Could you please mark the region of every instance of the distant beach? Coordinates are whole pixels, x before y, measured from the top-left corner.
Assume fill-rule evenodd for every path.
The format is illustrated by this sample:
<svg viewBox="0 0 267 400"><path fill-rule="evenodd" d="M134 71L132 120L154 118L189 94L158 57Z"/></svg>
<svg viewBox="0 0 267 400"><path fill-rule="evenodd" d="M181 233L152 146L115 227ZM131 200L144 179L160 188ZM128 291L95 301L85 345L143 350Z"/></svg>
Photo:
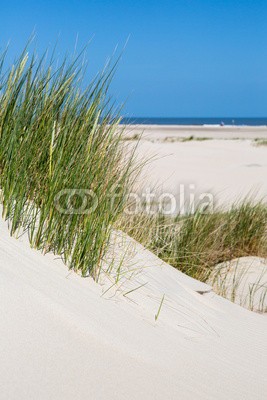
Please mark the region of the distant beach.
<svg viewBox="0 0 267 400"><path fill-rule="evenodd" d="M196 138L223 139L248 139L267 138L267 126L261 125L248 125L244 126L238 125L228 125L220 126L219 124L215 125L195 125L165 124L145 124L137 123L135 124L126 124L121 126L126 129L126 134L129 136L138 135L142 134L143 138L159 139L163 140L167 138L179 138L177 137L185 138L193 135Z"/></svg>
<svg viewBox="0 0 267 400"><path fill-rule="evenodd" d="M265 200L267 196L267 126L218 126L170 125L127 125L123 127L125 134L125 139L131 141L141 140L137 148L137 152L141 159L145 157L153 159L145 169L140 181L140 186L144 185L144 181L152 187L157 187L160 191L178 194L180 184L194 185L195 192L212 191L216 199L216 204L223 205L230 204L247 196Z"/></svg>
<svg viewBox="0 0 267 400"><path fill-rule="evenodd" d="M124 117L121 122L122 124L139 125L184 125L188 126L192 125L194 126L217 125L246 126L267 126L267 117L254 118L228 117L216 117L212 118L208 117L194 118L166 117Z"/></svg>

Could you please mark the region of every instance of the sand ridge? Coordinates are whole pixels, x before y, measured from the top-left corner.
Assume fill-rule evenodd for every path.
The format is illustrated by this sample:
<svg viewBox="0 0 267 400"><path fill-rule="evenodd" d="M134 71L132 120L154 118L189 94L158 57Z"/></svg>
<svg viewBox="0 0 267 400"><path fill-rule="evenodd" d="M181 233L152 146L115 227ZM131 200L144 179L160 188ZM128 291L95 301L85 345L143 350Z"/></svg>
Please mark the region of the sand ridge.
<svg viewBox="0 0 267 400"><path fill-rule="evenodd" d="M94 399L164 399L193 399L263 399L267 389L266 374L266 344L267 320L263 316L246 310L214 294L209 287L186 276L164 263L137 243L126 237L120 238L113 246L119 246L120 251L115 250L116 255L123 252L121 242L132 247L131 256L123 266L128 272L134 264L135 272L130 279L120 280L119 289L106 291L111 285L111 276L106 275L99 286L90 278L84 278L69 272L60 259L50 254L44 255L30 248L26 236L17 240L9 236L7 224L0 220L1 316L1 349L0 378L1 396L6 399ZM155 318L163 294L165 299L157 322ZM146 282L144 287L126 294L130 290L137 287ZM118 261L114 260L114 272ZM202 290L206 294L199 294L197 290Z"/></svg>

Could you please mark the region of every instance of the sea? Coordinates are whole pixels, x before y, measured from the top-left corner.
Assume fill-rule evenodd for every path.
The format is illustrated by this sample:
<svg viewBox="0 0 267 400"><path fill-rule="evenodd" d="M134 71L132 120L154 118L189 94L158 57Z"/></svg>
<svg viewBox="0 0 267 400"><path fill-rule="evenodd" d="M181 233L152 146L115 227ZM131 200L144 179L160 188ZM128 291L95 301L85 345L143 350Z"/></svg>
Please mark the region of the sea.
<svg viewBox="0 0 267 400"><path fill-rule="evenodd" d="M225 117L207 118L183 118L169 117L165 118L157 117L135 117L127 118L127 117L122 119L121 124L134 124L141 125L139 124L158 125L194 125L198 126L205 125L225 125L248 126L267 126L267 117L257 118L234 118Z"/></svg>

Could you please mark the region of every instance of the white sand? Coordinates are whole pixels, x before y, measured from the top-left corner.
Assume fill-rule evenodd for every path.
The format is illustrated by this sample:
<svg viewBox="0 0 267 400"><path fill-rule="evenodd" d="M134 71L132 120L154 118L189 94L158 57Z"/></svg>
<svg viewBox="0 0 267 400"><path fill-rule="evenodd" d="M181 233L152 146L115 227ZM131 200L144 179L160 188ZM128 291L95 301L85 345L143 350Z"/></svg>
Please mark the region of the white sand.
<svg viewBox="0 0 267 400"><path fill-rule="evenodd" d="M267 146L254 146L252 138L267 138L267 127L261 127L175 127L156 127L144 126L139 128L131 128L131 133L126 133L132 136L143 129L143 138L139 143L137 152L140 158L155 158L146 166L138 184L144 188L156 188L159 193L166 192L173 193L179 200L180 185L184 185L187 202L190 193L194 194L197 202L201 193L209 192L213 193L216 205L228 205L247 196L267 200ZM180 142L177 138L190 136L197 137L209 137L213 140ZM166 138L172 138L175 142L166 141ZM193 184L193 191L188 187ZM236 137L241 140L232 140ZM229 140L221 140L226 137Z"/></svg>
<svg viewBox="0 0 267 400"><path fill-rule="evenodd" d="M162 140L167 137L170 138L185 137L194 136L200 138L225 139L248 139L267 138L267 126L228 126L208 125L204 126L176 125L127 125L129 126L122 126L129 138L135 134L142 134L147 139L158 139Z"/></svg>
<svg viewBox="0 0 267 400"><path fill-rule="evenodd" d="M242 257L230 261L218 264L214 269L209 279L215 291L224 297L251 310L267 313L267 260L259 257Z"/></svg>
<svg viewBox="0 0 267 400"><path fill-rule="evenodd" d="M107 269L114 260L114 271L102 276L100 285L68 271L61 261L52 255L43 255L29 247L26 237L17 240L9 236L7 225L0 219L0 398L4 400L100 400L135 400L193 400L262 400L266 398L267 386L267 319L262 315L251 312L214 294L209 286L189 278L161 261L155 256L126 236L117 237L105 264ZM267 193L266 178L267 148L254 148L248 140L240 142L217 140L203 142L165 143L156 138L154 142L143 140L138 154L158 153L166 157L156 161L150 169L149 185L154 180L159 180L161 185L174 191L178 182L184 183L193 181L200 189L212 188L215 192L223 191L227 199L243 194L255 184L259 184L263 193ZM246 130L245 135L256 137L265 137L267 128L258 128L254 133ZM113 285L117 276L118 284Z"/></svg>
<svg viewBox="0 0 267 400"><path fill-rule="evenodd" d="M267 384L267 318L246 310L212 293L210 287L187 277L164 263L125 236L115 243L116 266L127 247L128 252L121 271L118 285L111 287L113 280L112 275L102 279L101 287L91 280L68 272L60 260L51 255L44 256L30 248L25 237L18 239L10 238L6 224L0 220L0 269L1 273L0 324L0 387L1 399L9 400L112 399L175 400L179 399L232 400L262 400L266 398ZM165 296L159 318L155 320L163 294ZM127 294L140 286L144 286Z"/></svg>

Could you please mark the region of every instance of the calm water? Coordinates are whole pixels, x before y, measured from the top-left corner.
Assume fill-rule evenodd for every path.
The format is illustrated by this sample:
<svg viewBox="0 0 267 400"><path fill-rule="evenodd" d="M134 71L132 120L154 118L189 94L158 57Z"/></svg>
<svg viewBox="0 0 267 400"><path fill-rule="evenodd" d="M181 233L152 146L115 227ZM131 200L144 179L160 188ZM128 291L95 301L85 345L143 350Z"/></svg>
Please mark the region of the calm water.
<svg viewBox="0 0 267 400"><path fill-rule="evenodd" d="M122 123L125 124L149 124L154 125L152 124L159 125L217 125L223 123L226 125L238 125L243 126L241 125L254 126L267 126L267 118L225 118L221 117L215 118L160 118L138 117L134 118L123 118Z"/></svg>

